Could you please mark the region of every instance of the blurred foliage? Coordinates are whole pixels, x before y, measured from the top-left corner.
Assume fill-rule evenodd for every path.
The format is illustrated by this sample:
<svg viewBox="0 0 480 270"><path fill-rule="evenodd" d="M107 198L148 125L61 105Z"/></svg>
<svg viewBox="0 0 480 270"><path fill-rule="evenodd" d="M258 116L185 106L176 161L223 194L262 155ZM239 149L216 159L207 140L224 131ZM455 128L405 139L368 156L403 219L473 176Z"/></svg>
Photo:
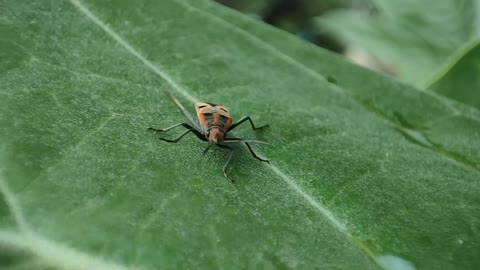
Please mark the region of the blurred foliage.
<svg viewBox="0 0 480 270"><path fill-rule="evenodd" d="M334 38L329 34L324 31L318 31L317 27L314 22L314 18L323 14L333 9L354 7L355 6L362 6L368 0L274 0L262 0L258 1L250 0L245 1L235 0L216 0L218 2L235 9L248 14L252 14L263 21L276 27L294 34L307 41L335 52L343 52L343 46Z"/></svg>
<svg viewBox="0 0 480 270"><path fill-rule="evenodd" d="M476 82L478 78L478 72L474 72L479 61L478 53L470 52L479 42L479 28L480 0L426 0L422 1L412 0L397 1L391 0L374 0L377 12L373 14L363 13L352 10L341 10L333 11L317 19L318 24L324 29L347 44L360 47L379 58L384 62L394 67L397 76L404 81L425 89L430 88L449 97L465 103L479 107L480 97Z"/></svg>
<svg viewBox="0 0 480 270"><path fill-rule="evenodd" d="M372 15L351 10L333 11L326 15L318 18L318 22L325 28L329 29L331 33L346 42L364 48L397 68L399 77L418 86L424 86L443 64L445 60L465 44L478 36L478 30L474 23L478 16L474 5L476 1L468 0L426 0L422 1L412 0L399 1L387 0L374 0L379 13Z"/></svg>
<svg viewBox="0 0 480 270"><path fill-rule="evenodd" d="M319 46L344 54L351 58L365 58L365 55L357 55L359 50L369 53L365 60L360 60L363 64L397 76L403 81L424 89L430 89L456 100L480 108L480 91L476 91L478 83L478 64L480 55L477 46L480 41L479 19L480 9L480 0L426 0L422 1L412 0L397 1L393 0L264 0L257 1L248 0L217 0L218 2L245 13L254 14L265 22L292 33Z"/></svg>
<svg viewBox="0 0 480 270"><path fill-rule="evenodd" d="M464 103L475 107L480 108L480 100L479 96L480 82L480 64L479 66L480 58L480 46L476 44L471 49L467 48L459 57L454 58L459 60L446 69L446 73L439 76L439 80L436 80L433 85L430 86L430 89Z"/></svg>

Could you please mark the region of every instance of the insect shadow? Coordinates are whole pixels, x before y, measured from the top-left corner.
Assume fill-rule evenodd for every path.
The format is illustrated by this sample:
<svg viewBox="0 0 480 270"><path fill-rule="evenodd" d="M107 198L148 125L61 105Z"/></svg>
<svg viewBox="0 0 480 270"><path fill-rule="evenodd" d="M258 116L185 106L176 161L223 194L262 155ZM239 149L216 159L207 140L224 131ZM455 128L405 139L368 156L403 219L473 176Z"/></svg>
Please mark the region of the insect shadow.
<svg viewBox="0 0 480 270"><path fill-rule="evenodd" d="M160 138L162 140L171 143L176 143L186 135L191 132L202 141L209 142L203 153L205 154L213 145L231 152L226 163L223 167L224 176L234 183L234 179L228 175L227 168L232 158L235 149L228 145L234 143L244 143L253 157L260 161L269 163L269 161L258 156L251 147L250 144L269 144L262 141L245 139L230 137L228 133L243 123L247 121L251 124L252 130L257 131L270 126L266 125L256 127L251 118L248 116L243 117L238 121L234 123L226 106L202 102L195 102L197 116L196 120L175 97L169 92L165 92L175 103L192 124L183 123L179 123L163 129L148 128L150 131L162 133L181 126L187 130L174 139Z"/></svg>

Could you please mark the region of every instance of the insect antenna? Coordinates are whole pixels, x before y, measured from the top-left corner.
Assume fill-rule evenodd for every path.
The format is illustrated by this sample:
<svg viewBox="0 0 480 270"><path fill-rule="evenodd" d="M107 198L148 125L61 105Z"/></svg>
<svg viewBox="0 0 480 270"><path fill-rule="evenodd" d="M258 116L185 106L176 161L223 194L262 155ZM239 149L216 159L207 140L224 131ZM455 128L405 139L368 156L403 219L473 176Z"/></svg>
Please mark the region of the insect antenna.
<svg viewBox="0 0 480 270"><path fill-rule="evenodd" d="M180 109L182 112L189 120L197 130L201 130L201 129L198 122L186 108L181 104L179 100L174 97L169 91L164 91L174 102Z"/></svg>

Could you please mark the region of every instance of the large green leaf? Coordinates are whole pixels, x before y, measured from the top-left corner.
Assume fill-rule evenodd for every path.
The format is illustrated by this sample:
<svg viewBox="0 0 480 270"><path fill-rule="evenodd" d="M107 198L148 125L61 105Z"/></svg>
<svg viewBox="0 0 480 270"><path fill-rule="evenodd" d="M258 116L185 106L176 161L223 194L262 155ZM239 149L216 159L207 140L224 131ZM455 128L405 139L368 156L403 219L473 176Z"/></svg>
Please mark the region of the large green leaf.
<svg viewBox="0 0 480 270"><path fill-rule="evenodd" d="M0 266L13 269L213 269L313 268L370 269L477 269L480 265L478 251L480 243L480 167L479 112L431 93L425 93L352 65L340 58L208 1L11 1L2 2L0 49L2 57L0 67L1 103ZM148 126L165 127L187 119L161 91L168 89L187 105L196 97L202 100L228 105L235 119L248 114L259 124L269 123L272 128L254 134L247 125L235 131L237 136L266 140L273 146L254 149L272 161L270 166L254 159L239 145L229 173L237 180L234 185L224 179L221 169L228 155L219 148L202 156L205 144L190 135L177 144L167 144L145 130ZM164 136L180 134L180 129Z"/></svg>
<svg viewBox="0 0 480 270"><path fill-rule="evenodd" d="M339 10L318 18L320 25L347 42L363 48L393 66L401 79L423 88L428 87L441 73L445 73L445 69L453 66L457 61L458 53L472 48L472 43L479 43L480 29L478 22L480 15L480 0L405 0L401 1L391 0L373 0L379 12L372 16L352 11ZM460 77L457 82L462 82ZM477 76L468 78L474 79Z"/></svg>

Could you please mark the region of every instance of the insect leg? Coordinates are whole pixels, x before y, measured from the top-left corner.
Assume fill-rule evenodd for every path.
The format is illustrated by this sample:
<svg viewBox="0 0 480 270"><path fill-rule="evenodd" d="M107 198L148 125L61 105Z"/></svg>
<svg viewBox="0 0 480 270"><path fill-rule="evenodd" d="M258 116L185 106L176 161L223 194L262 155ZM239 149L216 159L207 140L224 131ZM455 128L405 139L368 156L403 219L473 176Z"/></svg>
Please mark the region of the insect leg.
<svg viewBox="0 0 480 270"><path fill-rule="evenodd" d="M257 156L256 154L247 142L244 142L245 144L248 148L253 157L261 161L269 163L269 160L263 159Z"/></svg>
<svg viewBox="0 0 480 270"><path fill-rule="evenodd" d="M223 143L239 143L243 142L259 144L267 144L268 146L268 143L266 142L255 140L244 139L238 138L228 137L223 140Z"/></svg>
<svg viewBox="0 0 480 270"><path fill-rule="evenodd" d="M230 126L227 132L232 130L244 122L248 120L249 121L251 125L253 130L256 130L264 128L270 126L268 125L269 124L258 127L255 127L254 123L253 122L249 116L245 116L235 123Z"/></svg>
<svg viewBox="0 0 480 270"><path fill-rule="evenodd" d="M228 176L227 172L227 168L232 158L233 154L233 148L230 147L230 146L218 144L216 145L222 148L230 150L231 152L227 161L223 167L223 172L225 177L233 183L234 183L234 179Z"/></svg>
<svg viewBox="0 0 480 270"><path fill-rule="evenodd" d="M162 138L160 139L169 142L178 142L181 138L187 134L187 133L192 132L200 139L204 141L208 141L207 140L203 134L199 131L193 127L185 123L181 123L174 125L165 129L161 129L147 128L155 132L165 132L180 125L188 129L188 130L176 138L171 140L169 139Z"/></svg>
<svg viewBox="0 0 480 270"><path fill-rule="evenodd" d="M203 154L206 154L213 144L211 143L209 143L206 148L203 152Z"/></svg>
<svg viewBox="0 0 480 270"><path fill-rule="evenodd" d="M168 142L175 143L177 142L183 137L190 132L194 131L191 129L189 129L177 137L173 139L159 138L162 140Z"/></svg>

